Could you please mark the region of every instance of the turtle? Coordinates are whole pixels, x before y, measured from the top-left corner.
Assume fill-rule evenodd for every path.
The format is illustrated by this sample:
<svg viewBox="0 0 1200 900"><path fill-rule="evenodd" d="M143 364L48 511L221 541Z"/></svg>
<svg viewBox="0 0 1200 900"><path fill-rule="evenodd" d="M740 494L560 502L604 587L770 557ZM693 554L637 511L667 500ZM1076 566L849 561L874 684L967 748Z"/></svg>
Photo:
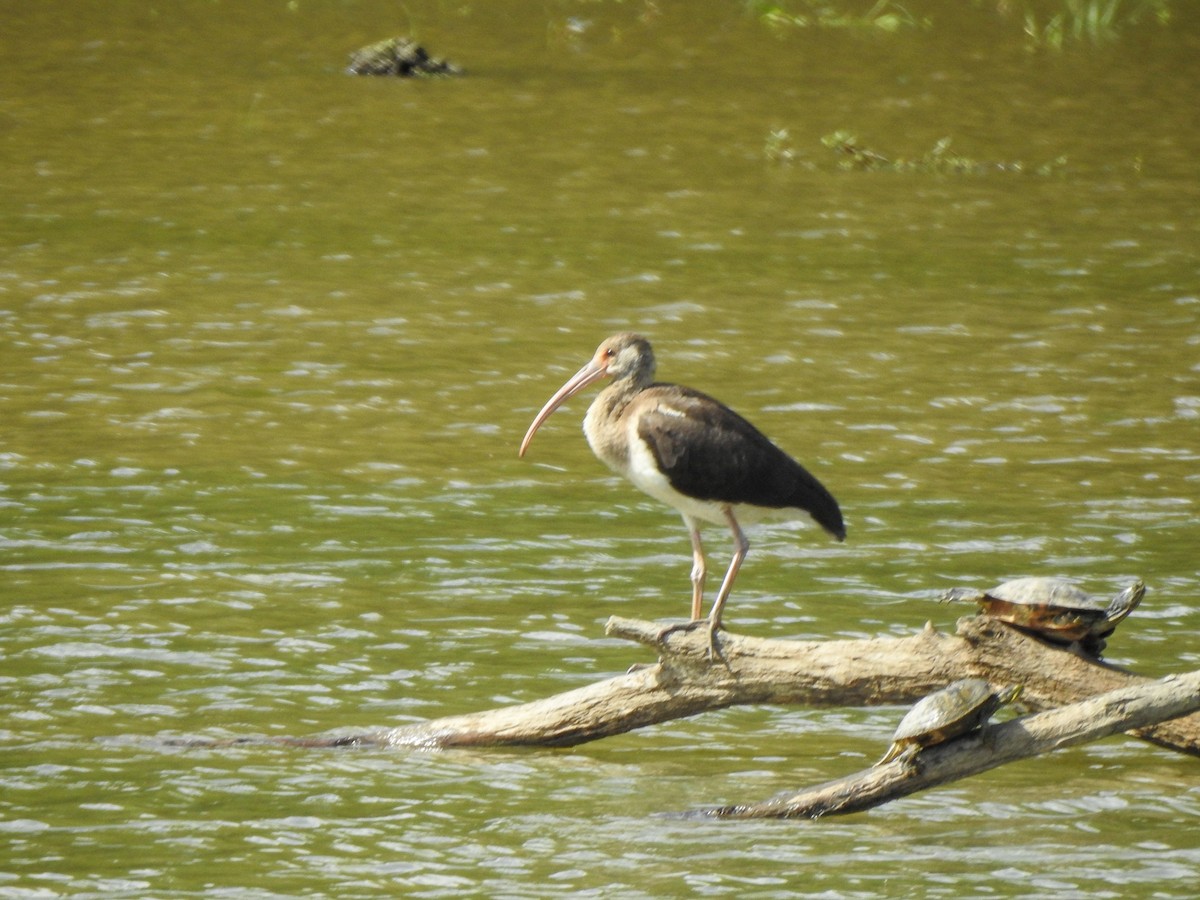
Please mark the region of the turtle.
<svg viewBox="0 0 1200 900"><path fill-rule="evenodd" d="M1054 577L1024 577L1005 582L987 591L970 588L952 588L943 595L943 601L977 602L984 614L1059 644L1079 642L1083 650L1097 656L1104 647L1104 639L1112 634L1118 624L1136 608L1144 596L1145 586L1141 580L1135 581L1108 602L1092 597L1070 582Z"/></svg>
<svg viewBox="0 0 1200 900"><path fill-rule="evenodd" d="M1022 690L1020 684L999 690L993 689L989 682L980 678L966 678L957 681L927 696L914 705L899 723L887 752L874 766L881 766L908 753L916 753L923 748L951 740L982 727L999 708L1015 700Z"/></svg>

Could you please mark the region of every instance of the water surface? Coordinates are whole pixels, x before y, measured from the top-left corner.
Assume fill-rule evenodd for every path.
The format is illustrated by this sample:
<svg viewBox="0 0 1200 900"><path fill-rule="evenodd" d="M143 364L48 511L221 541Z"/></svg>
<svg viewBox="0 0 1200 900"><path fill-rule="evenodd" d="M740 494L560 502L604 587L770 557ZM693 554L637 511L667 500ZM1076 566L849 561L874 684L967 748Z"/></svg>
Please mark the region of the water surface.
<svg viewBox="0 0 1200 900"><path fill-rule="evenodd" d="M0 892L13 896L832 896L1190 896L1200 872L1195 763L1122 737L1025 763L844 820L814 823L684 823L654 814L765 797L854 770L880 755L902 710L731 709L566 751L477 753L324 752L265 746L202 750L166 746L161 737L306 734L395 724L543 697L647 662L641 649L602 637L609 614L678 618L689 609L688 542L678 518L607 474L579 435L582 398L548 422L523 461L515 449L534 412L609 332L636 328L654 339L661 377L691 384L735 406L809 466L841 500L851 534L843 546L791 525L760 526L726 615L730 628L765 637L900 635L959 615L932 602L942 588L1026 574L1064 574L1103 594L1141 576L1151 591L1109 648L1109 659L1153 675L1194 668L1200 655L1195 554L1200 358L1196 16L1182 7L1168 28L1142 22L1112 43L1030 52L1015 21L931 2L932 28L888 34L812 30L777 36L735 4L455 6L369 2L237 8L187 1L167 8L26 5L6 17L0 126L7 184L0 228L0 674L4 687ZM470 77L423 83L348 78L340 70L351 49L410 28ZM1011 164L964 173L844 171L820 138L842 128L888 156L918 158L943 137L972 160ZM725 536L711 532L713 569L725 566ZM790 160L767 152L784 129Z"/></svg>

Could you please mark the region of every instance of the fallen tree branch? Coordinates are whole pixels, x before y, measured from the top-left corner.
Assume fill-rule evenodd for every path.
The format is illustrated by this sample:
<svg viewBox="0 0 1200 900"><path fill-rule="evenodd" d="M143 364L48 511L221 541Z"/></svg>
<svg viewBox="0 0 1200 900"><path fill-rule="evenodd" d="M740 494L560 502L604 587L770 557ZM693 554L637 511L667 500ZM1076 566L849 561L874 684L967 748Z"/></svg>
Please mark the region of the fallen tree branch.
<svg viewBox="0 0 1200 900"><path fill-rule="evenodd" d="M1106 737L1117 732L1143 728L1160 721L1200 711L1200 670L1113 691L1049 711L1025 716L895 760L831 782L757 804L725 806L696 811L689 815L716 818L811 818L862 811L931 787L977 774L1007 763Z"/></svg>
<svg viewBox="0 0 1200 900"><path fill-rule="evenodd" d="M1051 646L983 616L960 619L958 635L945 635L929 626L910 637L816 641L762 639L720 632L720 659L710 664L706 631L664 633L660 623L614 617L607 623L606 633L641 643L661 655L657 664L538 701L357 735L292 739L286 742L308 745L369 745L428 748L519 746L570 746L733 705L766 704L829 707L911 703L958 678L979 676L997 684L1022 683L1024 703L1033 710L1055 707L1110 690L1147 683L1152 680ZM1200 714L1142 728L1136 735L1176 751L1200 755Z"/></svg>
<svg viewBox="0 0 1200 900"><path fill-rule="evenodd" d="M665 632L660 623L614 617L607 623L606 633L643 644L659 656L657 663L577 689L527 703L392 728L346 734L299 737L176 741L190 746L211 746L264 741L310 747L373 746L429 749L518 746L572 746L664 722L735 705L762 704L834 707L911 703L961 677L981 677L995 684L1023 684L1022 701L1032 710L1049 709L1120 688L1146 684L1152 680L1042 642L984 616L961 618L956 635L941 634L930 626L909 637L818 641L761 639L720 631L720 658L710 663L706 630ZM1134 735L1179 752L1200 755L1200 713L1139 728Z"/></svg>
<svg viewBox="0 0 1200 900"><path fill-rule="evenodd" d="M707 632L701 629L662 636L662 624L614 617L608 621L607 633L641 642L662 653L658 663L591 685L526 704L436 720L365 736L358 742L429 748L530 745L570 746L655 724L739 704L864 705L898 702L934 689L955 677L944 664L947 637L929 629L907 638L824 641L820 642L763 640L721 632L719 642L724 662L709 663Z"/></svg>
<svg viewBox="0 0 1200 900"><path fill-rule="evenodd" d="M309 747L369 746L428 749L518 746L571 746L667 721L740 704L800 705L818 707L912 703L957 679L978 676L998 685L1022 684L1022 702L1035 713L841 779L758 804L735 805L699 810L689 815L724 818L808 818L863 810L933 786L973 775L1005 763L1123 731L1178 752L1200 756L1200 671L1155 681L1041 641L982 615L959 620L956 635L941 634L930 625L910 637L819 641L766 640L719 632L717 661L710 661L707 629L670 631L658 623L612 617L606 633L641 643L658 654L658 662L597 683L532 702L387 729L348 734L224 740L176 740L172 744L213 747L262 742Z"/></svg>

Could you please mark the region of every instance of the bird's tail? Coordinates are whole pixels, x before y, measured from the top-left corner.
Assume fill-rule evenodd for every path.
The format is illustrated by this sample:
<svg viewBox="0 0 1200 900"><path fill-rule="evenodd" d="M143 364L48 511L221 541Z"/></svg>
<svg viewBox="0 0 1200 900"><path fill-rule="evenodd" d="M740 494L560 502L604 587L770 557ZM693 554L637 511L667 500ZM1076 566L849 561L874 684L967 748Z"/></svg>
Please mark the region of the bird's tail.
<svg viewBox="0 0 1200 900"><path fill-rule="evenodd" d="M839 505L834 497L816 478L805 472L808 476L797 488L795 505L807 511L814 521L838 541L843 541L846 536L846 528Z"/></svg>

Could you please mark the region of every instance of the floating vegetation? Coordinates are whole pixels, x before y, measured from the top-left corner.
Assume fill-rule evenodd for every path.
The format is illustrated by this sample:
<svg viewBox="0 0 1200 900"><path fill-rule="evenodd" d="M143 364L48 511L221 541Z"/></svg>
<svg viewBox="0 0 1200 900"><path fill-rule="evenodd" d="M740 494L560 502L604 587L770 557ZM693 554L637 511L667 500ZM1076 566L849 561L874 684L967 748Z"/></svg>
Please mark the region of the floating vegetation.
<svg viewBox="0 0 1200 900"><path fill-rule="evenodd" d="M359 75L382 75L402 77L415 77L437 75L462 75L462 70L445 60L430 57L426 51L413 40L403 37L397 37L364 47L351 55L348 73Z"/></svg>
<svg viewBox="0 0 1200 900"><path fill-rule="evenodd" d="M1031 168L1020 162L979 161L950 151L951 137L942 138L930 150L918 157L910 159L889 157L862 145L856 136L848 132L840 131L822 137L822 143L840 155L840 168L861 171L880 171L946 174L972 174L988 172L1029 173L1040 175L1050 175L1066 166L1066 156L1060 157L1051 162Z"/></svg>
<svg viewBox="0 0 1200 900"><path fill-rule="evenodd" d="M915 17L893 0L877 0L866 12L850 12L846 8L850 4L836 0L791 0L787 2L773 2L769 0L748 0L747 7L750 13L772 29L779 31L801 28L876 30L892 32L909 27L928 27L928 20Z"/></svg>
<svg viewBox="0 0 1200 900"><path fill-rule="evenodd" d="M1033 48L1060 50L1069 42L1099 44L1116 42L1124 30L1149 18L1164 25L1170 22L1172 0L974 0L975 8L991 6L1003 17L1021 20L1027 43ZM876 0L866 11L860 11L864 0L744 0L748 13L778 33L796 29L837 29L892 32L913 28L931 28L934 22L930 17L913 13L895 0Z"/></svg>
<svg viewBox="0 0 1200 900"><path fill-rule="evenodd" d="M790 133L787 128L777 128L768 132L764 147L764 154L768 160L774 163L791 163L795 157L795 153L792 145Z"/></svg>
<svg viewBox="0 0 1200 900"><path fill-rule="evenodd" d="M1024 32L1031 48L1061 50L1068 41L1102 44L1115 42L1123 30L1151 17L1165 26L1171 19L1170 0L1057 0L1055 13L1043 13L1038 8L1039 4L1027 1L1024 7Z"/></svg>

